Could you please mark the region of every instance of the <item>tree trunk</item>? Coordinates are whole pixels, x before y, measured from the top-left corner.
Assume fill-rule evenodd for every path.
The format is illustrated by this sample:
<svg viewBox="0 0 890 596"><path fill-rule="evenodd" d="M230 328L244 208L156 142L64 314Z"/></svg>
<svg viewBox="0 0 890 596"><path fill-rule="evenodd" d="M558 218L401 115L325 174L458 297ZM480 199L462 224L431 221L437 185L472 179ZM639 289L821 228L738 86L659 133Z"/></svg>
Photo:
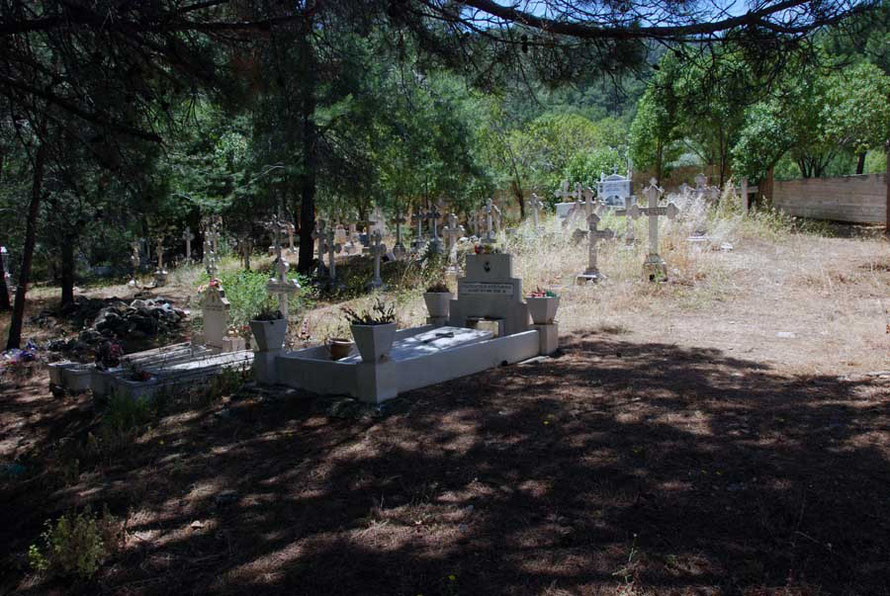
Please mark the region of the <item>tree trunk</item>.
<svg viewBox="0 0 890 596"><path fill-rule="evenodd" d="M866 156L866 152L860 152L858 156L857 168L856 169L856 174L859 175L863 174L865 165Z"/></svg>
<svg viewBox="0 0 890 596"><path fill-rule="evenodd" d="M301 49L302 67L300 108L302 124L302 166L299 178L300 200L300 226L301 230L297 271L305 274L311 272L314 251L312 233L315 227L315 209L314 200L316 189L316 160L317 130L314 120L316 105L315 91L316 83L316 71L315 56L311 38L312 32L312 16L307 16L301 29L299 42Z"/></svg>
<svg viewBox="0 0 890 596"><path fill-rule="evenodd" d="M9 296L9 290L6 281L4 271L5 271L3 257L2 253L0 253L0 312L6 312L11 310L11 306Z"/></svg>
<svg viewBox="0 0 890 596"><path fill-rule="evenodd" d="M37 224L41 199L46 155L46 147L45 142L41 140L35 158L32 185L32 193L27 216L21 264L10 329L6 350L20 348L27 288L29 283L34 250L36 242Z"/></svg>
<svg viewBox="0 0 890 596"><path fill-rule="evenodd" d="M61 272L60 276L61 286L61 306L64 307L74 303L75 262L74 255L74 240L69 238L61 245Z"/></svg>
<svg viewBox="0 0 890 596"><path fill-rule="evenodd" d="M512 182L513 192L520 210L520 221L524 220L526 216L525 205L522 188L517 179Z"/></svg>
<svg viewBox="0 0 890 596"><path fill-rule="evenodd" d="M4 262L2 253L0 253L0 312L6 312L11 310L11 306L9 294L9 289L6 282ZM5 153L0 152L0 176L2 176L3 167L5 163ZM0 182L2 182L2 177L0 177ZM0 242L0 246L2 246L2 242Z"/></svg>

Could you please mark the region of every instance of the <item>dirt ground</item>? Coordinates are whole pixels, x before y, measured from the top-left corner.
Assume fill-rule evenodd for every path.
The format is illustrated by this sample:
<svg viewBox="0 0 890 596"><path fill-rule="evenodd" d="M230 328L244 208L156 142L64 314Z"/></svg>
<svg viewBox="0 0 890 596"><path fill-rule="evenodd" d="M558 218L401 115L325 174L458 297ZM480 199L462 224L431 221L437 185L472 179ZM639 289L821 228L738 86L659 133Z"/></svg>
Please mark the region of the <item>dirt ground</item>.
<svg viewBox="0 0 890 596"><path fill-rule="evenodd" d="M177 593L396 594L722 594L890 594L890 315L890 250L883 240L801 237L782 244L754 243L707 258L722 259L721 275L698 295L668 284L618 312L600 313L595 290L565 287L563 352L557 357L499 369L400 396L378 413L288 391L244 390L211 403L182 408L161 418L113 457L65 458L66 447L86 439L100 417L89 397L55 399L48 393L45 373L4 378L0 387L0 462L21 462L27 471L17 478L0 478L0 592L158 594ZM125 521L122 544L90 582L72 583L29 574L26 553L48 519L89 503Z"/></svg>

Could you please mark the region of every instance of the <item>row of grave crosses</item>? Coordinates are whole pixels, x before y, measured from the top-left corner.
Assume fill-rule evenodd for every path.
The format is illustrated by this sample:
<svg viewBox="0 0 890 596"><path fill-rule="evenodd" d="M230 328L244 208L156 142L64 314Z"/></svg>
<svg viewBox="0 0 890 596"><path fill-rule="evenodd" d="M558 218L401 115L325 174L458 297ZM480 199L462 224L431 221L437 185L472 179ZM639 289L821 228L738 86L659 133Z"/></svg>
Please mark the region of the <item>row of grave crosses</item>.
<svg viewBox="0 0 890 596"><path fill-rule="evenodd" d="M643 266L643 276L651 281L667 279L667 269L665 261L658 253L659 241L658 242L659 217L663 216L672 220L678 216L679 210L673 202L665 206L659 206L659 199L665 191L657 185L657 181L653 178L643 193L647 200L647 207L641 207L635 203L622 210L617 210L615 213L626 217L628 222L632 225L632 221L644 215L648 217L648 238L649 242L648 253ZM589 244L587 269L581 274L577 276L577 283L595 282L603 277L597 267L597 245L599 241L613 238L615 234L611 229L599 230L598 225L601 219L597 213L593 212L587 217L588 229L587 235Z"/></svg>

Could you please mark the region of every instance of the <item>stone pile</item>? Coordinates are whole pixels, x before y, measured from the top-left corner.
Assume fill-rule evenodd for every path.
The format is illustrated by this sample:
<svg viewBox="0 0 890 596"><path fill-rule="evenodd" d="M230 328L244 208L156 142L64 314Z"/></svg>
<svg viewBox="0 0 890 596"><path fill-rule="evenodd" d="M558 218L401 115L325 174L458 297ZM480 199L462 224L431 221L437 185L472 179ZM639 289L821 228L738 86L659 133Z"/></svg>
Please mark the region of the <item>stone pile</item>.
<svg viewBox="0 0 890 596"><path fill-rule="evenodd" d="M50 343L49 349L55 351L71 351L93 346L109 339L139 339L177 332L185 322L187 315L183 310L174 307L171 302L163 298L136 299L129 303L117 299L104 301L102 306L96 313L91 325L79 333L76 338L69 340L57 340Z"/></svg>

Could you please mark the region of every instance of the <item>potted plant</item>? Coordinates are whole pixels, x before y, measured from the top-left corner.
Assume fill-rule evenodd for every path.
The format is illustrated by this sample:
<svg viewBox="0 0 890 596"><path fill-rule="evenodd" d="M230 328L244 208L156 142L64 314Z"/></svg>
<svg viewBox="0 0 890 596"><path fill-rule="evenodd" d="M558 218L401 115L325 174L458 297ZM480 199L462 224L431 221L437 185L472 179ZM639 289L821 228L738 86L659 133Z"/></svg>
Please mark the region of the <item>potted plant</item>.
<svg viewBox="0 0 890 596"><path fill-rule="evenodd" d="M331 337L326 340L325 344L332 360L339 360L348 356L351 352L355 342L347 338L339 337Z"/></svg>
<svg viewBox="0 0 890 596"><path fill-rule="evenodd" d="M282 313L278 310L267 309L262 311L250 320L249 325L257 344L258 350L262 352L282 350L287 329L287 321L283 317Z"/></svg>
<svg viewBox="0 0 890 596"><path fill-rule="evenodd" d="M531 292L527 298L527 303L529 312L532 318L533 324L541 325L552 324L559 306L559 296L554 292L550 290L543 290L539 287L535 291Z"/></svg>
<svg viewBox="0 0 890 596"><path fill-rule="evenodd" d="M394 306L387 307L379 297L375 305L366 311L358 312L348 308L342 308L350 325L355 343L364 362L378 362L386 359L394 339L396 328Z"/></svg>
<svg viewBox="0 0 890 596"><path fill-rule="evenodd" d="M428 287L423 295L429 314L431 318L447 318L449 314L449 308L452 295L449 289L441 280Z"/></svg>

